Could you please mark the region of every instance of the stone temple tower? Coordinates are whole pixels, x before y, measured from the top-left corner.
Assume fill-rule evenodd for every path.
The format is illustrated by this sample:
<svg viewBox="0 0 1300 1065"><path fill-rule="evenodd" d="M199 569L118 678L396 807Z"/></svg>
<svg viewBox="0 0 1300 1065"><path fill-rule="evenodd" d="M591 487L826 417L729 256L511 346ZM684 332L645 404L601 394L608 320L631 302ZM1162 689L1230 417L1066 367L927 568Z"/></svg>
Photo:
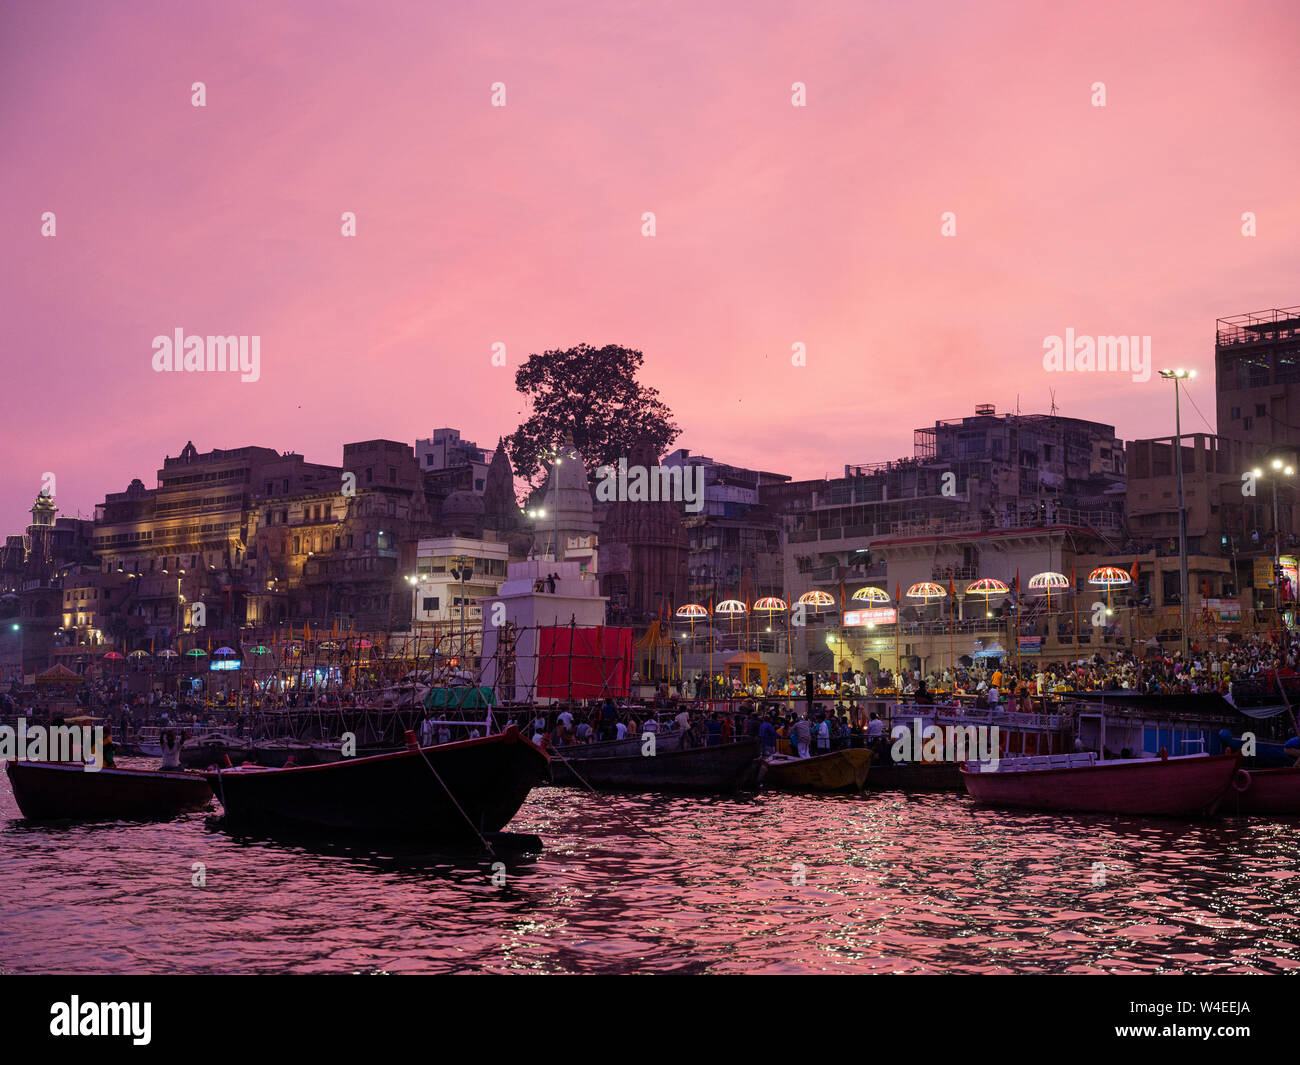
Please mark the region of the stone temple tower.
<svg viewBox="0 0 1300 1065"><path fill-rule="evenodd" d="M54 563L54 526L57 509L51 496L43 492L37 496L31 509L32 521L27 527L25 541L26 551L25 568L30 575L44 575Z"/></svg>
<svg viewBox="0 0 1300 1065"><path fill-rule="evenodd" d="M593 502L584 460L581 454L567 441L558 460L552 467L548 482L544 505L546 512L545 518L536 520L536 550L559 560L564 560L564 549L569 537L587 537L595 534L596 526L593 514ZM555 546L558 533L558 553Z"/></svg>

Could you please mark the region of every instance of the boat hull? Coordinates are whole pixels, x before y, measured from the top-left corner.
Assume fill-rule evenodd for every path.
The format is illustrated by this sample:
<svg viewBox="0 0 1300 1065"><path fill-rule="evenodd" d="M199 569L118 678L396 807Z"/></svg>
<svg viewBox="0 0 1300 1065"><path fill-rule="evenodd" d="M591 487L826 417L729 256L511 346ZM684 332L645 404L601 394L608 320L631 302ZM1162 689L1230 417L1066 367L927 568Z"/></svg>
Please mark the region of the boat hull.
<svg viewBox="0 0 1300 1065"><path fill-rule="evenodd" d="M81 764L9 761L6 768L16 801L24 817L33 820L151 820L168 819L183 811L204 808L212 800L212 791L203 775L120 768L107 768L88 773Z"/></svg>
<svg viewBox="0 0 1300 1065"><path fill-rule="evenodd" d="M952 762L921 763L917 762L894 762L887 759L873 763L866 785L872 790L894 790L912 792L961 792L965 790L959 765Z"/></svg>
<svg viewBox="0 0 1300 1065"><path fill-rule="evenodd" d="M803 759L779 757L773 760L765 760L762 772L762 783L767 787L782 790L824 792L861 791L866 785L872 758L871 750L849 748Z"/></svg>
<svg viewBox="0 0 1300 1065"><path fill-rule="evenodd" d="M758 739L754 738L727 744L666 750L659 744L654 755L644 755L640 752L602 757L572 757L569 748L557 748L551 763L553 782L559 785L589 785L598 789L614 791L670 791L724 793L735 791L753 779L759 754ZM573 765L566 764L566 756Z"/></svg>
<svg viewBox="0 0 1300 1065"><path fill-rule="evenodd" d="M1234 812L1244 815L1275 815L1279 816L1300 815L1300 766L1286 768L1252 769L1238 774L1234 779L1233 790L1224 801L1224 812Z"/></svg>
<svg viewBox="0 0 1300 1065"><path fill-rule="evenodd" d="M1212 815L1228 791L1240 763L1239 755L1219 755L1102 762L1090 766L991 772L960 770L969 795L979 804L1064 812L1085 812L1141 816L1195 817Z"/></svg>
<svg viewBox="0 0 1300 1065"><path fill-rule="evenodd" d="M503 829L518 811L534 786L547 782L547 755L512 729L505 733L416 750L407 750L313 766L209 772L207 776L232 825L276 825L307 830L325 830L368 835L416 837L432 841L460 841Z"/></svg>

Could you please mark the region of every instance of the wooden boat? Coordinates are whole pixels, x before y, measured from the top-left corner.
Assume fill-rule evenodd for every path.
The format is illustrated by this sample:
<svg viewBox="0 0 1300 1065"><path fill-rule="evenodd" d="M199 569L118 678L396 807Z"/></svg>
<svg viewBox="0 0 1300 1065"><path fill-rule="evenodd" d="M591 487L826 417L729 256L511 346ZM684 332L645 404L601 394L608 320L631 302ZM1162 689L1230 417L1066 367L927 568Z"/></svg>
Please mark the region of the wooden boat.
<svg viewBox="0 0 1300 1065"><path fill-rule="evenodd" d="M231 765L239 765L251 758L251 749L249 743L236 738L218 734L211 734L184 741L180 754L181 764L188 768L204 769L215 766L223 766L228 760Z"/></svg>
<svg viewBox="0 0 1300 1065"><path fill-rule="evenodd" d="M639 742L629 751L627 741L612 741L613 745L623 744L619 752L599 751L592 757L590 748L609 747L605 744L577 745L554 748L551 764L553 782L562 785L590 785L594 788L617 791L683 791L721 793L734 791L753 779L759 754L759 740L755 737L721 745L666 749L662 742L657 743L654 756L642 754Z"/></svg>
<svg viewBox="0 0 1300 1065"><path fill-rule="evenodd" d="M25 817L34 820L80 819L85 820L147 820L171 818L181 811L205 807L212 798L212 791L202 774L123 768L105 768L89 772L82 763L8 761L7 772L17 804Z"/></svg>
<svg viewBox="0 0 1300 1065"><path fill-rule="evenodd" d="M767 787L783 790L824 792L860 791L865 787L872 758L871 750L848 748L806 758L797 758L784 755L773 755L765 758L759 772L759 781Z"/></svg>
<svg viewBox="0 0 1300 1065"><path fill-rule="evenodd" d="M1239 754L1195 755L1162 758L1097 761L1094 753L1002 759L996 771L986 772L973 762L960 769L969 795L978 803L997 806L1144 816L1194 817L1212 815L1226 795L1240 766Z"/></svg>
<svg viewBox="0 0 1300 1065"><path fill-rule="evenodd" d="M959 765L954 762L896 762L887 758L873 763L866 785L872 790L894 790L912 792L960 792L965 790Z"/></svg>
<svg viewBox="0 0 1300 1065"><path fill-rule="evenodd" d="M499 831L513 818L534 786L548 781L548 756L511 727L502 733L420 749L416 746L394 753L347 759L328 764L273 769L244 767L206 773L230 824L275 824L303 829L321 829L386 836L415 836L428 841L463 841Z"/></svg>
<svg viewBox="0 0 1300 1065"><path fill-rule="evenodd" d="M1223 812L1247 815L1300 815L1300 767L1240 770L1234 777L1231 790L1223 802Z"/></svg>
<svg viewBox="0 0 1300 1065"><path fill-rule="evenodd" d="M290 764L297 765L309 765L320 764L325 759L318 759L312 745L295 740L278 739L254 741L247 749L245 761L264 767L273 768L280 768Z"/></svg>

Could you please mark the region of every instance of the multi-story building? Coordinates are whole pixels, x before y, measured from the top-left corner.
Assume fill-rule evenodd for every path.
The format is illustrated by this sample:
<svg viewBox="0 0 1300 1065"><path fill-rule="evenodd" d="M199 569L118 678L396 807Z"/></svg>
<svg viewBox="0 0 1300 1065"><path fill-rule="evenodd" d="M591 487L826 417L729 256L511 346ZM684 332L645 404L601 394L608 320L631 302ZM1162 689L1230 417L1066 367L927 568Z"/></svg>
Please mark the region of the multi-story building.
<svg viewBox="0 0 1300 1065"><path fill-rule="evenodd" d="M488 470L494 453L471 441L463 440L459 430L445 427L434 430L430 438L415 440L415 453L421 472L440 471L452 481L451 490L467 490L482 494L486 487Z"/></svg>
<svg viewBox="0 0 1300 1065"><path fill-rule="evenodd" d="M460 654L459 635L463 628L466 635L465 654L471 657L476 651L483 617L482 600L496 595L506 577L509 548L507 541L464 536L422 538L416 543L414 572L407 577L411 590L411 612L414 622L414 630L425 643L426 652L437 648L448 654Z"/></svg>
<svg viewBox="0 0 1300 1065"><path fill-rule="evenodd" d="M748 603L763 597L783 595L781 515L768 501L767 491L778 491L792 482L788 475L730 465L680 448L663 458L664 467L703 467L704 505L700 512L683 511L689 551L687 565L689 600L705 604L734 598Z"/></svg>
<svg viewBox="0 0 1300 1065"><path fill-rule="evenodd" d="M1218 435L1243 442L1256 455L1275 447L1295 447L1300 441L1300 306L1223 317L1217 321L1215 357Z"/></svg>
<svg viewBox="0 0 1300 1065"><path fill-rule="evenodd" d="M320 480L287 493L255 497L250 519L250 548L245 573L249 590L245 624L259 627L301 622L336 631L376 631L405 626L409 619L409 591L399 567L401 544L433 531L433 519L412 447L395 441L374 440L344 445L342 467L325 467Z"/></svg>

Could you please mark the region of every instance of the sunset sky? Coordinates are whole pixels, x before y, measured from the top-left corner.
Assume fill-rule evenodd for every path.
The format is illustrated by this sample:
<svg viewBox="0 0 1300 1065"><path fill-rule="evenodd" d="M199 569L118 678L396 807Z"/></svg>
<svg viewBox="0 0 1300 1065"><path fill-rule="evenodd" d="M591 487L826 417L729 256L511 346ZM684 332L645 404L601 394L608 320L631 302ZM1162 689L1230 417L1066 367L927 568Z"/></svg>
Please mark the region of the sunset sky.
<svg viewBox="0 0 1300 1065"><path fill-rule="evenodd" d="M343 442L382 437L410 442L448 424L488 447L523 420L513 372L529 352L586 342L644 350L643 381L658 388L684 429L677 447L806 478L911 453L913 427L972 413L976 403L1045 412L1052 388L1061 413L1113 423L1125 439L1173 432L1171 386L1118 374L1052 374L1043 369L1043 338L1062 333L1151 335L1155 364L1197 366L1184 431L1205 431L1214 421L1213 340L1216 317L1300 303L1299 11L1293 0L1270 3L703 3L59 3L0 4L0 288L5 358L3 532L20 532L45 472L55 473L61 514L83 513L137 476L151 486L165 453L256 444L339 464ZM261 336L261 380L153 372L151 340L176 330ZM340 235L342 212L357 213L357 237ZM807 107L791 106L792 83L806 83ZM491 365L493 343L506 344L508 367ZM206 107L191 106L193 82L206 83ZM56 213L57 236L40 234L45 211ZM1255 212L1258 236L1241 235L1245 211ZM806 344L807 366L791 366L793 344ZM506 85L506 107L491 106L494 82ZM1092 106L1093 82L1105 83L1106 107ZM657 235L641 235L645 211L655 212ZM956 236L940 235L947 211L956 213Z"/></svg>

